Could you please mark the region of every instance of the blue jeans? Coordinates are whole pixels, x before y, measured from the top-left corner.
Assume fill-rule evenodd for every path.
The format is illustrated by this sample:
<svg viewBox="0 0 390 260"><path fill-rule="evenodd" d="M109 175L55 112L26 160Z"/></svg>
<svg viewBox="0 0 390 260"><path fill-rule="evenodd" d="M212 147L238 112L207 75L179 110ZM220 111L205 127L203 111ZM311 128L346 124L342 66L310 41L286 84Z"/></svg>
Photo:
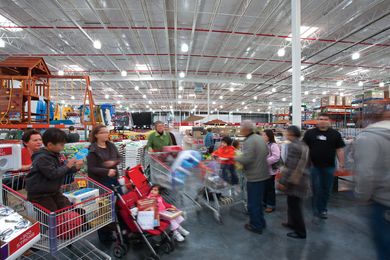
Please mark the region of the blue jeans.
<svg viewBox="0 0 390 260"><path fill-rule="evenodd" d="M238 184L238 179L234 164L222 164L221 166L222 174L222 178L227 182L232 185L234 185Z"/></svg>
<svg viewBox="0 0 390 260"><path fill-rule="evenodd" d="M334 175L336 168L334 167L321 168L313 167L311 170L311 176L313 196L312 199L313 213L318 216L321 212L327 212L327 206L330 195L332 188L334 179Z"/></svg>
<svg viewBox="0 0 390 260"><path fill-rule="evenodd" d="M263 197L265 186L266 181L261 181L259 182L247 182L247 204L250 221L249 224L256 230L257 230L261 231L266 225L265 219L264 218L262 202L263 204Z"/></svg>
<svg viewBox="0 0 390 260"><path fill-rule="evenodd" d="M372 230L373 236L377 251L378 256L378 260L390 260L390 208L378 203L374 202L371 206L370 224Z"/></svg>

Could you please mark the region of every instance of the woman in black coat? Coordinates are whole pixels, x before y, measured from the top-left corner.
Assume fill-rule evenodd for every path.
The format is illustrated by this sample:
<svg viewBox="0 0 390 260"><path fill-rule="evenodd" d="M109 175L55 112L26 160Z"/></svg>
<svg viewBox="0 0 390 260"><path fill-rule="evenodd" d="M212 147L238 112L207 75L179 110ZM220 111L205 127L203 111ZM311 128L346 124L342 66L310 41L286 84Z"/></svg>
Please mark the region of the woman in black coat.
<svg viewBox="0 0 390 260"><path fill-rule="evenodd" d="M300 139L301 133L299 128L295 126L288 127L286 137L291 143L288 145L287 156L284 167L281 170L281 178L279 181L278 189L284 191L287 195L288 215L288 219L287 223L282 223L282 225L295 231L287 234L290 237L300 239L306 239L306 230L304 220L302 203L304 198L308 196L310 192L309 185L309 176L306 171L307 161L308 163L309 149Z"/></svg>

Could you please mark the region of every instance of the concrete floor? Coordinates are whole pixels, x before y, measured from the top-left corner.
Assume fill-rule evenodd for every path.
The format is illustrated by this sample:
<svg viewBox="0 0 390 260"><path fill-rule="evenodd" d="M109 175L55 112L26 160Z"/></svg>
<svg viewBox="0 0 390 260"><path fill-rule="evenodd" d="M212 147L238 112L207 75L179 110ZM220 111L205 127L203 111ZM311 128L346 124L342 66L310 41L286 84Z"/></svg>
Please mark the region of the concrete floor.
<svg viewBox="0 0 390 260"><path fill-rule="evenodd" d="M216 259L276 259L280 260L287 259L306 259L310 260L341 259L362 260L375 259L376 255L367 224L364 217L367 212L367 205L355 202L351 192L341 192L333 195L330 203L328 220L315 225L312 221L309 201L306 202L305 209L308 236L306 240L297 240L286 237L287 230L280 225L286 219L286 198L282 195L277 195L277 211L266 215L267 229L260 235L251 233L242 228L249 218L244 214L243 207L239 205L232 209L223 211L223 224L217 224L211 212L205 209L198 215L194 213L190 214L184 225L191 233L187 240L177 246L175 251L168 255L163 255L161 259ZM145 247L132 249L121 259L143 259L148 251ZM99 243L95 235L90 237L90 241L108 254L112 255L112 246Z"/></svg>

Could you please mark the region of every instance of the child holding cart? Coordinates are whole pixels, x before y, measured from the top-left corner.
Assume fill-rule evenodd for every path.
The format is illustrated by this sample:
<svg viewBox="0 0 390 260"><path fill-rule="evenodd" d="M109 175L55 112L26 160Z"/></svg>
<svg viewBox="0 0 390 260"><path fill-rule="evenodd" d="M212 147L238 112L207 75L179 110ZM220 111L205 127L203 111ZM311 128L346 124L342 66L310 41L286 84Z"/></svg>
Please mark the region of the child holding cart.
<svg viewBox="0 0 390 260"><path fill-rule="evenodd" d="M236 152L236 150L232 145L233 140L229 137L226 136L222 138L221 143L219 147L212 155L218 158L219 163L220 161L221 167L221 171L222 175L221 177L227 182L232 185L237 185L239 181L237 175L235 167L235 163L234 159Z"/></svg>

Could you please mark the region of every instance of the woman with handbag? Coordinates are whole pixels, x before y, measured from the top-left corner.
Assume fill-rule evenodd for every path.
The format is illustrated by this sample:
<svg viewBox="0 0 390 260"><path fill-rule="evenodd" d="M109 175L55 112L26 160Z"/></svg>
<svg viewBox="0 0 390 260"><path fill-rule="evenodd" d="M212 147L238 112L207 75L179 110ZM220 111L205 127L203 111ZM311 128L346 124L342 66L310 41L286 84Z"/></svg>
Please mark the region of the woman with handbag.
<svg viewBox="0 0 390 260"><path fill-rule="evenodd" d="M301 133L300 129L294 125L287 128L286 138L291 142L288 146L287 157L284 166L281 170L281 178L279 181L278 189L287 194L288 217L288 221L281 224L285 227L292 229L294 231L287 234L288 237L299 239L306 239L306 230L304 220L302 204L304 198L309 197L309 176L306 170L308 161L309 151L307 145L300 141Z"/></svg>
<svg viewBox="0 0 390 260"><path fill-rule="evenodd" d="M272 130L266 129L262 134L263 139L267 144L269 152L267 158L267 162L269 167L269 174L272 176L266 182L263 199L263 203L265 206L265 212L270 213L274 211L276 205L275 182L275 176L278 170L280 159L281 153L278 144L276 143L274 134Z"/></svg>

